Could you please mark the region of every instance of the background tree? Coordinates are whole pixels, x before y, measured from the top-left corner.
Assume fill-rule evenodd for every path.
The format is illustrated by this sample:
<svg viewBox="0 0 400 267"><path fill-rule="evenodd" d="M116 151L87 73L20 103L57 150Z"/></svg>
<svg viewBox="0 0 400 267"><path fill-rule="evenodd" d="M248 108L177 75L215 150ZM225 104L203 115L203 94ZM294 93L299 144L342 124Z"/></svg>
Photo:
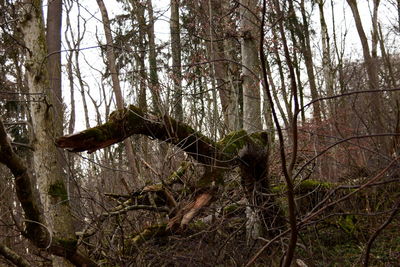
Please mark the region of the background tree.
<svg viewBox="0 0 400 267"><path fill-rule="evenodd" d="M173 100L174 104L172 108L174 112L176 118L181 121L183 120L183 95L182 84L181 53L181 46L180 31L179 0L171 0L170 30L171 34L171 44L172 66L172 77L174 86L173 89Z"/></svg>
<svg viewBox="0 0 400 267"><path fill-rule="evenodd" d="M115 94L117 108L120 109L124 108L124 102L121 89L118 75L118 71L116 67L116 61L114 51L114 47L111 30L111 26L109 20L107 10L102 0L97 0L98 5L101 11L104 29L107 44L106 46L108 67L111 75L113 86L113 90ZM136 187L139 182L137 178L138 172L135 163L136 162L131 142L127 138L124 143L129 166L130 170L133 174L133 179L136 180L134 183Z"/></svg>

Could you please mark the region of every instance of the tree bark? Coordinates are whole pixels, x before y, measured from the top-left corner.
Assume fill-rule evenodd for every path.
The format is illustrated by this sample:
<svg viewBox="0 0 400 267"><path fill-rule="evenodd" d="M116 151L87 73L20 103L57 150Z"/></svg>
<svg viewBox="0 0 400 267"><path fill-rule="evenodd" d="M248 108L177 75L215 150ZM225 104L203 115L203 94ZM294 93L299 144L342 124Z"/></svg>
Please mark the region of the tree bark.
<svg viewBox="0 0 400 267"><path fill-rule="evenodd" d="M62 0L52 0L48 2L47 16L46 31L46 36L48 52L47 65L49 77L49 84L51 89L54 93L54 99L52 99L53 104L56 108L56 118L62 122L63 118L62 92L61 67L61 37L62 15ZM62 126L59 130L61 135L62 130Z"/></svg>
<svg viewBox="0 0 400 267"><path fill-rule="evenodd" d="M330 46L330 41L324 13L324 1L320 0L318 2L321 30L322 55L322 59L323 71L325 83L325 90L328 97L333 96L334 94L334 72L332 66ZM329 101L328 104L330 117L335 114L335 108L333 105L333 101Z"/></svg>
<svg viewBox="0 0 400 267"><path fill-rule="evenodd" d="M179 121L183 121L183 93L182 86L181 53L180 26L179 21L179 0L171 0L171 4L170 8L171 10L170 21L171 43L172 63L172 67L173 91L173 107L174 113L175 118Z"/></svg>
<svg viewBox="0 0 400 267"><path fill-rule="evenodd" d="M132 0L133 4L135 6L136 13L136 17L138 24L139 29L138 36L138 43L137 48L138 52L136 56L136 60L139 68L139 93L138 97L139 101L139 108L145 111L147 110L147 103L146 88L147 90L146 84L147 76L145 64L146 48L146 37L145 39L146 31L145 6L141 3L139 3L135 0Z"/></svg>
<svg viewBox="0 0 400 267"><path fill-rule="evenodd" d="M45 31L43 23L42 8L42 1L25 1L23 7L24 19L21 23L21 29L26 47L29 49L26 55L26 74L30 94L35 96L35 101L30 101L30 106L34 136L32 144L34 150L33 157L33 162L34 170L42 204L44 209L45 223L55 238L66 240L75 240L72 218L70 211L69 202L61 164L59 152L53 144L54 136L62 133L62 123L55 114L62 113L53 102L55 91L50 88L49 78L47 70L42 63L46 61L47 53Z"/></svg>
<svg viewBox="0 0 400 267"><path fill-rule="evenodd" d="M50 89L52 92L52 103L54 106L54 114L55 118L54 122L55 134L58 135L63 133L63 117L64 113L62 95L61 63L61 38L62 16L62 0L54 0L48 2L46 32L46 36L48 52L47 67L49 78ZM53 266L72 266L64 258L54 257L53 260ZM61 179L64 179L63 171L61 165L65 160L61 152L57 153L58 158L57 163L60 167L60 174ZM68 188L69 186L65 179L64 183ZM71 96L73 101L73 89ZM69 222L72 226L72 221ZM69 191L67 188L67 194ZM70 113L74 115L73 112Z"/></svg>
<svg viewBox="0 0 400 267"><path fill-rule="evenodd" d="M149 72L150 78L150 91L152 95L153 104L153 108L155 112L160 113L164 108L161 100L160 93L160 89L161 90L158 78L158 69L157 64L156 49L154 29L154 25L155 21L154 19L152 2L151 0L147 0L147 7L149 19L148 28L147 32L149 41L149 53L148 58L150 70Z"/></svg>
<svg viewBox="0 0 400 267"><path fill-rule="evenodd" d="M296 32L300 42L300 46L301 52L304 57L304 63L306 67L312 100L318 99L319 95L316 83L316 79L314 71L314 65L312 55L309 32L308 20L304 4L304 0L301 0L300 4L300 8L302 16L303 23L300 28L297 18L292 1L289 2L289 12L293 18L294 26ZM316 120L317 124L321 124L321 109L320 102L316 101L313 105L313 118Z"/></svg>
<svg viewBox="0 0 400 267"><path fill-rule="evenodd" d="M12 263L17 266L24 267L29 267L31 266L24 258L19 255L14 251L9 248L3 244L0 244L0 255L1 255L5 258Z"/></svg>
<svg viewBox="0 0 400 267"><path fill-rule="evenodd" d="M2 120L0 118L0 162L8 167L13 175L17 197L24 211L25 223L25 230L23 235L31 241L37 248L45 249L54 255L64 257L77 266L86 266L95 267L97 264L77 251L77 240L75 236L71 237L60 236L60 234L55 232L51 232L51 228L47 224L42 204L39 195L39 191L33 182L32 171L28 169L23 161L13 150L9 142ZM58 195L66 196L62 192L61 187L59 187ZM61 214L64 219L69 219L65 223L70 222L71 215L68 213L70 217L66 218ZM56 203L59 205L65 206L65 203Z"/></svg>
<svg viewBox="0 0 400 267"><path fill-rule="evenodd" d="M379 81L376 50L377 48L377 24L377 13L380 1L376 0L374 1L373 24L373 32L372 49L370 50L367 37L364 30L358 8L356 0L347 0L348 3L351 9L362 47L365 67L367 72L368 79L368 83L370 90L375 90L379 89ZM382 103L381 94L371 94L365 98L366 106L368 110L367 115L368 126L367 132L377 133L384 132L387 127L382 120ZM390 146L385 138L379 138L378 140L377 149L383 149L386 155L390 155ZM371 107L368 106L370 102Z"/></svg>
<svg viewBox="0 0 400 267"><path fill-rule="evenodd" d="M230 80L232 80L232 76L228 71L230 64L230 62L224 59L229 58L229 49L231 49L230 39L225 36L227 32L232 30L227 28L230 24L229 17L224 13L229 9L229 4L227 0L220 1L218 0L208 0L209 13L208 21L204 23L208 26L208 35L210 39L210 57L209 57L212 63L213 72L216 82L216 87L218 91L221 104L222 113L224 118L224 124L228 131L228 132L239 129L236 107L236 95L235 88L231 86Z"/></svg>
<svg viewBox="0 0 400 267"><path fill-rule="evenodd" d="M258 45L259 30L260 21L257 8L258 6L258 1L254 0L240 0L240 15L241 19L240 23L241 29L241 42L242 68L243 94L243 128L249 132L254 132L262 129L261 116L260 84L260 79L259 75L260 71L260 62L257 49Z"/></svg>

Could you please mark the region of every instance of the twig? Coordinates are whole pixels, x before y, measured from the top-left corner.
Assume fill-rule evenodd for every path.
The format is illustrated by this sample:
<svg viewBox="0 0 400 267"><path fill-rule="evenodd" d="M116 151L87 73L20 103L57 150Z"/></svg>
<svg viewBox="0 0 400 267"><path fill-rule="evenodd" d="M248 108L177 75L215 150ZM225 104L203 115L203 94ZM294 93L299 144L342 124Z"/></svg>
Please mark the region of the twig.
<svg viewBox="0 0 400 267"><path fill-rule="evenodd" d="M329 100L337 98L349 96L358 94L371 93L379 93L396 91L400 91L400 88L393 88L389 89L383 89L369 90L365 90L348 92L341 94L325 97L318 98L308 103L301 108L300 111L304 111L303 110L316 102L320 101Z"/></svg>
<svg viewBox="0 0 400 267"><path fill-rule="evenodd" d="M389 225L396 215L397 213L400 209L400 197L396 202L392 211L392 212L385 222L378 228L370 238L367 243L365 250L364 257L364 261L363 265L364 267L368 267L369 263L369 257L371 248L373 243L380 233L382 231Z"/></svg>
<svg viewBox="0 0 400 267"><path fill-rule="evenodd" d="M305 217L302 221L297 224L298 229L307 225L307 222L318 215L323 211L332 206L333 206L355 194L361 190L369 186L374 183L382 177L386 172L399 158L396 158L384 169L377 174L377 175L361 186L357 189L344 196L336 201L326 205L322 207L318 210ZM247 267L252 265L256 259L260 256L263 251L265 250L272 244L281 237L287 234L292 230L288 229L275 237L258 250L245 266ZM325 203L333 193L337 191L340 187L332 190L324 200L319 203L324 203ZM318 204L313 210L314 210L322 205Z"/></svg>

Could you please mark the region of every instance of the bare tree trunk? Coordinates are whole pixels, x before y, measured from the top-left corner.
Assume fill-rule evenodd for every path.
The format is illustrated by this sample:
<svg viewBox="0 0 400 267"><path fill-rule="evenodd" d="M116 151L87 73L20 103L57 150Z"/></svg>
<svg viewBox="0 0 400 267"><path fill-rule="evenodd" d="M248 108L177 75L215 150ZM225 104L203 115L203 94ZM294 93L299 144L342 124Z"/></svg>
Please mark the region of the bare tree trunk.
<svg viewBox="0 0 400 267"><path fill-rule="evenodd" d="M171 11L170 22L171 42L172 64L172 71L174 88L173 99L173 107L175 118L180 121L183 121L183 96L182 85L181 62L181 43L180 36L179 13L179 0L171 0Z"/></svg>
<svg viewBox="0 0 400 267"><path fill-rule="evenodd" d="M389 88L394 88L396 85L397 84L395 76L393 69L393 64L389 55L386 50L386 46L384 42L384 37L382 33L381 27L382 26L378 25L379 29L379 41L382 58L385 63L385 67L387 68L387 74L385 78L386 81L385 82L388 87L389 85ZM396 93L396 97L397 99L397 95Z"/></svg>
<svg viewBox="0 0 400 267"><path fill-rule="evenodd" d="M279 91L282 95L282 99L285 106L287 120L290 126L291 123L292 125L293 115L291 100L288 94L288 90L285 82L286 80L284 73L284 70L280 54L279 53L279 49L280 49L277 43L278 42L274 42L274 54L279 75L280 79L281 86ZM279 37L277 33L275 28L272 29L272 30L274 38L279 41ZM274 97L276 102L278 102L277 93L276 91L272 91L274 92ZM286 128L289 129L289 127Z"/></svg>
<svg viewBox="0 0 400 267"><path fill-rule="evenodd" d="M303 29L300 28L295 15L293 5L291 0L290 5L291 12L295 21L295 25L299 34L300 40L301 50L304 57L304 62L306 66L306 70L307 72L311 95L312 100L318 99L319 95L318 90L316 84L316 80L314 70L314 65L312 55L310 39L308 25L308 20L304 4L304 0L301 0L300 5L301 12L303 21ZM318 101L313 104L313 117L316 121L319 125L321 121L321 109L320 102Z"/></svg>
<svg viewBox="0 0 400 267"><path fill-rule="evenodd" d="M21 22L21 28L26 47L29 49L26 56L26 72L29 91L32 95L36 95L37 101L32 101L30 104L34 137L32 144L34 149L33 164L37 183L44 209L45 218L54 237L65 240L75 240L72 218L70 211L69 202L62 169L61 165L59 152L54 145L54 138L62 132L62 122L56 114L62 114L62 110L57 110L57 104L53 102L59 92L51 89L50 84L56 84L50 83L47 69L42 67L47 55L45 31L43 23L42 8L42 1L25 1L23 8L25 21ZM63 260L55 259L54 266L68 266L69 264ZM59 77L53 68L52 75ZM51 66L59 69L60 66Z"/></svg>
<svg viewBox="0 0 400 267"><path fill-rule="evenodd" d="M243 128L250 133L258 131L262 129L261 114L260 83L260 62L258 54L258 47L260 28L260 22L257 8L258 6L258 1L254 0L240 0L240 10L241 42L242 70L243 102ZM262 235L262 228L259 211L255 210L249 206L246 209L246 213L247 221L246 225L247 239L251 238L255 239ZM247 197L250 205L259 205L255 196L250 194Z"/></svg>
<svg viewBox="0 0 400 267"><path fill-rule="evenodd" d="M66 66L68 79L69 83L70 93L70 113L68 127L68 134L72 134L74 132L75 126L75 93L74 86L73 65L73 53L74 55L73 46L69 39L67 32L70 27L70 20L69 15L71 8L72 10L72 4L71 6L66 8L66 29L64 35L68 49L70 50L67 55L67 61Z"/></svg>
<svg viewBox="0 0 400 267"><path fill-rule="evenodd" d="M90 125L88 109L86 98L85 90L85 86L81 73L79 59L79 52L75 52L75 68L76 68L75 72L77 76L79 84L81 97L82 98L82 102L84 113L85 123L86 127L90 127ZM78 43L77 49L79 50L79 45Z"/></svg>
<svg viewBox="0 0 400 267"><path fill-rule="evenodd" d="M260 70L260 61L258 55L258 50L259 28L260 22L257 9L258 1L254 0L240 0L241 34L241 49L242 61L243 99L243 128L249 132L254 132L262 129L261 117L260 84L260 80L259 76Z"/></svg>
<svg viewBox="0 0 400 267"><path fill-rule="evenodd" d="M121 90L118 76L118 72L116 67L115 52L114 54L112 35L107 10L104 4L103 0L97 0L98 5L101 12L106 39L107 45L107 55L108 67L110 71L113 85L113 89L115 94L117 107L119 109L124 109L124 103ZM128 160L128 164L132 173L133 173L132 177L134 181L136 186L138 186L138 176L137 178L138 172L136 166L136 162L131 143L129 139L125 139L124 142L125 147Z"/></svg>
<svg viewBox="0 0 400 267"><path fill-rule="evenodd" d="M322 62L323 70L325 85L325 90L328 97L334 95L334 74L332 66L331 56L330 49L330 41L324 13L324 1L319 0L318 3L320 17L321 33L322 41L321 39L322 45ZM333 101L329 101L328 103L329 111L330 115L334 114L335 110L333 105Z"/></svg>
<svg viewBox="0 0 400 267"><path fill-rule="evenodd" d="M50 87L53 92L55 97L52 101L56 108L56 114L57 120L63 120L62 90L61 85L61 35L62 13L62 0L53 0L48 2L46 36L48 52L47 66L48 70ZM62 133L62 128L58 129L60 136Z"/></svg>
<svg viewBox="0 0 400 267"><path fill-rule="evenodd" d="M288 129L289 129L290 126L287 113L286 114L281 104L281 102L279 98L278 97L278 91L272 77L272 73L270 65L267 59L266 64L266 72L268 77L268 81L271 89L273 98L279 111L279 113L284 123L285 128ZM264 93L267 94L267 92Z"/></svg>
<svg viewBox="0 0 400 267"><path fill-rule="evenodd" d="M81 22L79 18L77 21L77 26L75 31L69 30L71 37L71 42L69 42L69 38L67 36L68 29L71 28L69 10L71 10L74 3L70 1L65 1L66 11L66 29L65 38L69 49L73 50L72 55L74 52L75 58L74 56L75 63L73 66L73 70L75 75L78 80L79 87L79 91L81 96L84 114L84 118L86 127L90 127L89 117L87 104L85 90L85 84L81 72L79 60L80 50L80 44L83 38L86 31L86 21L83 25L83 29L81 31ZM77 5L78 18L80 15L80 5Z"/></svg>
<svg viewBox="0 0 400 267"><path fill-rule="evenodd" d="M225 11L228 11L229 6L229 2L226 0L221 1L217 0L208 0L208 6L209 20L205 24L210 26L208 30L210 42L210 59L212 62L212 66L216 82L216 87L218 91L222 107L222 111L225 126L229 132L238 128L237 126L236 97L235 87L231 87L230 79L232 80L231 74L229 74L228 70L230 63L225 59L230 58L228 55L231 48L230 40L223 35L230 30L227 28L230 22L229 17L225 15Z"/></svg>
<svg viewBox="0 0 400 267"><path fill-rule="evenodd" d="M359 36L362 47L365 67L368 75L368 82L370 90L375 90L379 89L379 81L376 55L377 43L377 29L373 30L372 50L370 51L368 40L363 27L356 0L347 0L348 3L352 11L355 23ZM371 105L368 114L368 119L370 122L368 125L370 129L366 129L370 132L377 133L386 131L382 119L382 105L381 94L372 94L365 98L365 101L370 101ZM379 138L378 141L377 148L384 149L387 155L389 152L389 148L384 138ZM374 3L373 26L376 29L377 11L379 6L380 0L375 0Z"/></svg>
<svg viewBox="0 0 400 267"><path fill-rule="evenodd" d="M227 65L225 82L229 83L226 87L228 97L227 98L226 109L228 124L227 122L228 129L233 130L238 130L242 128L242 115L240 111L239 90L240 86L240 82L238 82L240 74L240 65L231 62L227 62ZM222 18L224 26L222 31L224 35L223 46L225 59L232 59L237 60L238 56L238 52L236 46L236 39L232 38L226 37L226 32L235 30L227 27L233 27L231 26L226 26L235 24L229 16L227 15L230 11L230 0L222 0L221 2ZM222 104L222 97L221 102Z"/></svg>
<svg viewBox="0 0 400 267"><path fill-rule="evenodd" d="M153 105L154 110L159 114L163 109L160 94L160 86L157 73L158 69L157 67L156 48L155 42L154 25L154 20L152 2L151 0L147 0L147 7L149 19L148 30L149 53L148 57L150 70L149 72L150 76L150 85L149 87L152 95Z"/></svg>
<svg viewBox="0 0 400 267"><path fill-rule="evenodd" d="M367 37L362 24L360 15L358 9L356 0L346 0L351 8L356 26L362 46L363 54L368 75L369 81L369 86L371 90L375 90L379 88L377 68L375 60L373 59L371 55ZM379 102L376 101L380 98L376 98L374 105L379 111Z"/></svg>
<svg viewBox="0 0 400 267"><path fill-rule="evenodd" d="M139 102L138 104L140 109L147 111L148 107L147 102L147 76L145 64L146 50L146 35L147 29L145 15L145 5L135 0L133 0L132 4L135 8L135 15L138 25L138 40L137 49L138 51L135 56L136 61L139 68L139 91L138 98ZM140 142L136 142L134 143L141 144L143 157L147 160L148 158L148 143L145 138L141 138Z"/></svg>
<svg viewBox="0 0 400 267"><path fill-rule="evenodd" d="M397 0L397 6L398 20L398 28L400 32L400 0Z"/></svg>
<svg viewBox="0 0 400 267"><path fill-rule="evenodd" d="M135 57L136 57L137 64L139 68L139 97L138 95L139 103L139 107L144 110L147 110L146 89L146 81L147 77L145 65L145 61L146 47L145 42L146 42L145 38L146 32L146 23L144 15L145 10L145 6L143 4L139 3L135 0L131 3L136 6L136 17L138 24L139 28L138 37L138 44L137 46L138 52Z"/></svg>

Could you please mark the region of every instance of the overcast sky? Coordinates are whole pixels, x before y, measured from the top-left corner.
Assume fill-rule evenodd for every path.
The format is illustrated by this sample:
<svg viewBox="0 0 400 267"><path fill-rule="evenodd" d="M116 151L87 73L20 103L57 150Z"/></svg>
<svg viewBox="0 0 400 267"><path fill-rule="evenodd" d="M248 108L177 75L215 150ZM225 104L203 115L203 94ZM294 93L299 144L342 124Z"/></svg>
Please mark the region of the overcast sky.
<svg viewBox="0 0 400 267"><path fill-rule="evenodd" d="M76 2L81 6L81 16L87 20L87 31L81 45L81 48L94 48L81 51L81 62L82 74L89 86L91 93L95 96L99 94L95 91L100 87L100 73L88 67L89 64L100 70L104 69L99 50L97 46L96 34L101 37L105 35L101 21L101 15L95 0L77 1L75 2L75 10L71 15L72 26L76 28ZM362 59L359 39L351 11L346 1L335 0L334 3L336 30L337 36L340 37L347 30L345 45L346 56L352 60ZM153 0L154 12L158 19L155 26L156 41L169 41L169 0ZM388 4L388 0L382 0L380 5L379 20L382 21L385 33L387 27L393 24L397 25L397 10ZM372 8L372 1L364 0L359 0L359 7L362 20L367 36L370 36L371 21L370 8ZM316 48L320 45L320 41L319 14L317 6L315 6L312 19L312 25L315 29L316 33L313 38L313 42ZM104 1L108 10L110 19L121 13L121 7L114 1ZM332 15L330 1L328 0L325 9L325 18L328 25L329 34L332 35ZM69 92L69 83L64 75L63 85L64 91L64 100L68 109L70 101ZM82 106L77 84L75 93L76 101L77 115L82 114ZM135 97L131 98L127 98L127 92L131 91L129 84L122 83L121 85L126 97L126 102L131 103L135 101ZM76 131L84 129L83 119L77 118ZM91 127L96 124L94 113L91 113ZM320 54L315 55L315 62L318 62ZM89 109L93 110L92 104L88 102ZM63 54L63 60L65 61L66 54ZM395 39L393 45L397 47ZM320 53L318 49L315 49L316 53Z"/></svg>

